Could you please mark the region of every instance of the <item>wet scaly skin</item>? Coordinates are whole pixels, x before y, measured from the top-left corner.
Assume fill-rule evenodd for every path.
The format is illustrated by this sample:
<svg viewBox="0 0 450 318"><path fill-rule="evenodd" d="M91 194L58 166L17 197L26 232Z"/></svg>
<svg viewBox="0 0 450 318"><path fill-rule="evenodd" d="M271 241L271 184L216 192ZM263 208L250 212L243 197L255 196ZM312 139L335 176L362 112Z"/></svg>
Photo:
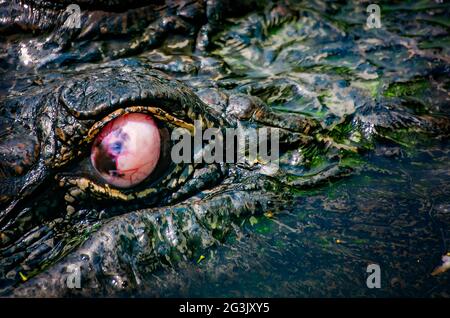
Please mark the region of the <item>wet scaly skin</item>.
<svg viewBox="0 0 450 318"><path fill-rule="evenodd" d="M194 261L238 233L243 221L256 216L272 217L287 210L296 213L302 191L317 188L364 171L367 167L358 162L369 153L396 160L412 140L446 140L449 129L449 75L448 26L442 18L448 15L448 6L433 3L407 11L399 5L383 5L383 28L368 30L365 26L365 3L342 5L318 2L244 3L238 7L219 1L188 1L184 3L145 6L141 3L113 6L81 1L81 29L61 29L66 4L2 3L0 13L8 18L2 20L2 76L0 114L0 153L1 157L0 218L0 289L4 295L51 296L129 295L155 284L153 274L181 262ZM106 185L95 173L89 162L91 144L99 130L113 118L128 112L151 113L168 132L177 127L191 128L195 120L202 119L205 127L280 127L281 170L269 176L263 164L256 162L241 164L170 164L155 178L130 189L120 189ZM66 288L67 271L70 266L80 267L83 285L81 290Z"/></svg>

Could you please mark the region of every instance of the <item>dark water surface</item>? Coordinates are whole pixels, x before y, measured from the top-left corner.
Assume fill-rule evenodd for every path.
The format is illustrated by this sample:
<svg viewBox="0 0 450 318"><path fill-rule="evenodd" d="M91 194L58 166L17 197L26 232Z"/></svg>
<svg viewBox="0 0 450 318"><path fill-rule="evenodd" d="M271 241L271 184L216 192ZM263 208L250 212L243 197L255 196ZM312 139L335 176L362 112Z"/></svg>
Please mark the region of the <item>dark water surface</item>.
<svg viewBox="0 0 450 318"><path fill-rule="evenodd" d="M171 272L157 275L156 285L145 292L145 296L246 297L362 297L390 297L394 296L409 297L449 296L450 277L446 274L439 276L430 276L433 269L440 264L441 255L448 251L450 228L450 162L448 142L436 142L425 147L417 146L412 157L393 160L369 155L363 170L357 175L313 191L306 191L299 195L293 211L270 218L261 216L253 226L249 220L237 236L216 250L210 251L201 263L183 263ZM379 264L381 269L381 290L366 288L366 267L372 263Z"/></svg>

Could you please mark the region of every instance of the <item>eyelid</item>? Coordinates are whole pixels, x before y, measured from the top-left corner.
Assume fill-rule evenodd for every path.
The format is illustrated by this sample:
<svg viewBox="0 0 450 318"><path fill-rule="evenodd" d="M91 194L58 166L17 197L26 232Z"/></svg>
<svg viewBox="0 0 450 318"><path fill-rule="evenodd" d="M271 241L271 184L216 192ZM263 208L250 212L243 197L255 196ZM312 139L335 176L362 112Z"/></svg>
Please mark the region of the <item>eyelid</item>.
<svg viewBox="0 0 450 318"><path fill-rule="evenodd" d="M81 191L94 197L98 200L102 200L112 199L122 201L129 201L146 198L148 195L163 193L164 191L172 189L175 185L171 185L169 181L174 179L177 180L181 173L186 169L190 169L191 174L194 170L191 164L184 168L184 165L176 164L170 173L163 177L160 183L165 185L165 187L153 187L151 186L140 189L137 191L133 191L133 189L127 189L115 188L106 183L99 182L90 178L68 175L60 175L59 180L61 187L66 186L75 186L81 190Z"/></svg>
<svg viewBox="0 0 450 318"><path fill-rule="evenodd" d="M143 106L132 106L130 107L118 109L103 118L95 123L89 130L86 137L84 138L83 142L88 143L92 142L94 139L104 126L105 126L112 120L118 117L128 113L143 113L150 114L157 119L164 122L168 122L176 126L187 129L192 133L194 132L194 125L186 122L173 116L162 109L157 107Z"/></svg>

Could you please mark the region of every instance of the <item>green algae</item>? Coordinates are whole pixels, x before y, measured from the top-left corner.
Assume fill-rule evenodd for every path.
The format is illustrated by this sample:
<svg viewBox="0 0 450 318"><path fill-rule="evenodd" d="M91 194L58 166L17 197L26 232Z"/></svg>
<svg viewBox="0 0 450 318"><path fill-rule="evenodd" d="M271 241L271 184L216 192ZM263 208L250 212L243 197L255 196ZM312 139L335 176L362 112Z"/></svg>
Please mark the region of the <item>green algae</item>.
<svg viewBox="0 0 450 318"><path fill-rule="evenodd" d="M403 83L401 82L393 83L388 87L384 93L385 97L401 97L418 96L422 96L429 88L429 82L424 79L415 80Z"/></svg>

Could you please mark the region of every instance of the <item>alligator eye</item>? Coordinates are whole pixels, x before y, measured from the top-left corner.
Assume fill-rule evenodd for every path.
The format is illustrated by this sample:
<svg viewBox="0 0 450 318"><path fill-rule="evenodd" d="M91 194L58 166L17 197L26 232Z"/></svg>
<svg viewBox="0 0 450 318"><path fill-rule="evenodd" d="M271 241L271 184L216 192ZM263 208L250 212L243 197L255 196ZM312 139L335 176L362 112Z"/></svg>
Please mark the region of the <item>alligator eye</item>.
<svg viewBox="0 0 450 318"><path fill-rule="evenodd" d="M105 125L94 141L91 152L91 162L94 168L105 181L114 186L122 188L126 188L134 186L146 179L154 170L159 160L161 147L160 140L160 134L156 123L150 115L139 113L129 113L114 119Z"/></svg>

